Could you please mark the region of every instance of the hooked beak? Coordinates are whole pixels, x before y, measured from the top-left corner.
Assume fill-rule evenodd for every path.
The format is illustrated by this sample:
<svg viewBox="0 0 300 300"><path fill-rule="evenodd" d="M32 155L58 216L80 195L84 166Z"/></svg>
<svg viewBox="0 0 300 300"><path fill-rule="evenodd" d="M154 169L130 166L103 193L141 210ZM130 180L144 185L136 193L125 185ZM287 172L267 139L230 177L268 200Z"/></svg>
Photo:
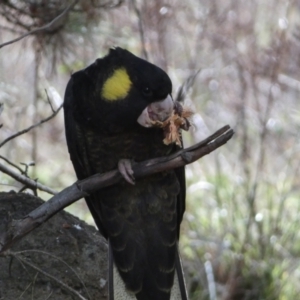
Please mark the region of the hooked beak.
<svg viewBox="0 0 300 300"><path fill-rule="evenodd" d="M174 102L170 94L164 99L164 100L151 103L151 104L146 107L138 118L137 121L141 126L146 127L152 127L153 125L153 121L159 121L163 122L164 121L169 117L170 117L174 108Z"/></svg>

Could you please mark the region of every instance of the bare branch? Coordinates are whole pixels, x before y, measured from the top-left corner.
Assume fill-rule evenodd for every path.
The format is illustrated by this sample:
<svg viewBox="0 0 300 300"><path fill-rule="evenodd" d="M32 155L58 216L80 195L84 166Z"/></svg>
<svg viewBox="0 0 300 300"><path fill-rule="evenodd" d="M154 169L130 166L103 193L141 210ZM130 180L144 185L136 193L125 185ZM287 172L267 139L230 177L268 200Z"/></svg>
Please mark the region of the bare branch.
<svg viewBox="0 0 300 300"><path fill-rule="evenodd" d="M29 177L28 174L29 167L34 166L35 166L35 162L34 161L30 161L32 162L26 163L21 162L21 164L25 166L24 175L27 177Z"/></svg>
<svg viewBox="0 0 300 300"><path fill-rule="evenodd" d="M28 36L48 29L53 26L56 22L63 18L73 7L77 4L78 0L75 0L59 15L52 20L52 21L47 24L43 26L30 31L24 34L17 38L7 42L0 44L0 49L5 46L12 44Z"/></svg>
<svg viewBox="0 0 300 300"><path fill-rule="evenodd" d="M28 266L33 269L47 277L51 279L57 283L63 288L80 299L83 300L88 300L84 297L78 292L66 284L62 281L58 279L54 276L44 271L40 268L23 257L23 256L10 251L7 251L7 253L5 253L5 256L9 256L13 257L17 259L25 265Z"/></svg>
<svg viewBox="0 0 300 300"><path fill-rule="evenodd" d="M54 190L46 186L41 184L34 180L29 178L26 176L18 173L11 169L0 163L0 171L1 171L6 174L13 178L17 181L25 185L25 186L34 190L38 189L53 195L57 194L57 191Z"/></svg>
<svg viewBox="0 0 300 300"><path fill-rule="evenodd" d="M10 165L14 167L19 170L21 174L25 174L25 171L20 168L20 167L9 160L1 155L0 154L0 159L2 159Z"/></svg>
<svg viewBox="0 0 300 300"><path fill-rule="evenodd" d="M175 101L179 102L183 102L185 99L188 93L193 86L196 79L201 70L202 69L198 69L195 73L190 75L187 79L180 87L178 91L175 99L176 99Z"/></svg>
<svg viewBox="0 0 300 300"><path fill-rule="evenodd" d="M53 113L55 113L55 111L51 102L50 98L48 94L47 89L45 89L46 97L47 95L47 100Z"/></svg>
<svg viewBox="0 0 300 300"><path fill-rule="evenodd" d="M0 144L0 148L9 141L23 134L28 132L36 127L37 127L42 124L48 121L56 116L63 106L63 104L61 104L57 110L53 112L50 116L44 119L43 119L37 123L12 135L10 136L1 143Z"/></svg>
<svg viewBox="0 0 300 300"><path fill-rule="evenodd" d="M68 187L34 210L22 219L8 221L3 225L9 230L3 231L0 235L0 253L10 248L15 242L46 221L58 212L67 206L85 196L102 188L113 185L124 179L117 169L103 174L97 174L86 179L79 181ZM152 159L133 165L134 177L137 179L159 172L176 168L189 164L210 153L227 142L232 137L234 132L229 126L225 126L209 137L205 140L197 144L186 149L181 150L168 157L163 157Z"/></svg>

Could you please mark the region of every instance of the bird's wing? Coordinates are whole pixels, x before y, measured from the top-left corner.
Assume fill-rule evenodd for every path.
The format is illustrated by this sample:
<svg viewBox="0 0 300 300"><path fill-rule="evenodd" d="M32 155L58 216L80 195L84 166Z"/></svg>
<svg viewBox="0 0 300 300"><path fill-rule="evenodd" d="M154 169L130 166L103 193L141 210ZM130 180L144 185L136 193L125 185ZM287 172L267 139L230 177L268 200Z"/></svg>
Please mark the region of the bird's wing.
<svg viewBox="0 0 300 300"><path fill-rule="evenodd" d="M71 78L67 86L65 94L64 103L65 130L66 138L71 161L72 161L78 180L84 179L91 175L91 169L90 162L88 159L88 144L86 140L86 135L81 129L78 125L74 118L74 108L76 97L82 97L82 95L74 95L73 90L74 79ZM86 202L99 230L103 236L106 236L102 225L97 214L94 209L91 205L93 196L85 197ZM81 76L84 76L84 73L82 72ZM82 77L81 81L85 79Z"/></svg>

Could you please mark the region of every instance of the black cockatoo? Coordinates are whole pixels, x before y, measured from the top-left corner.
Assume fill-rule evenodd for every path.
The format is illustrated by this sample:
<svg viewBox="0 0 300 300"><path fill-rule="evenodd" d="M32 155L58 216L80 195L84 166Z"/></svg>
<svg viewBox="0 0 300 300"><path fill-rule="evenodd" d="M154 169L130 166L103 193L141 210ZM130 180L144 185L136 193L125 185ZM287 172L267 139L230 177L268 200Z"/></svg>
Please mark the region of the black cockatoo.
<svg viewBox="0 0 300 300"><path fill-rule="evenodd" d="M66 88L64 106L66 136L69 151L78 179L82 179L97 173L103 173L118 168L125 180L119 184L102 189L85 198L99 231L109 242L109 299L119 300L127 299L150 300L187 299L178 249L178 243L180 226L185 208L185 181L184 168L158 173L136 181L132 175L131 163L171 154L179 148L174 144L164 145L164 129L153 127L150 120L163 120L169 116L174 106L174 102L171 96L172 88L171 80L163 70L121 48L113 48L105 58L98 59L88 67L73 74Z"/></svg>

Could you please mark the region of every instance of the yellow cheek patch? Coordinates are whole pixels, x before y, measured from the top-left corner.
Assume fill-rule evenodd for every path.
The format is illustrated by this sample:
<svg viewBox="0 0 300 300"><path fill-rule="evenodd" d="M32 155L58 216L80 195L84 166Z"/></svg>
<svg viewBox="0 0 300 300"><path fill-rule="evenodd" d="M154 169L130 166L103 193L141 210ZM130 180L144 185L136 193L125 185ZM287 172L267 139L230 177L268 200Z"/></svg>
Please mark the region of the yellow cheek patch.
<svg viewBox="0 0 300 300"><path fill-rule="evenodd" d="M105 99L110 101L119 100L124 98L127 96L132 84L132 83L128 74L125 68L120 68L115 70L111 76L106 80L104 84L101 92L101 96Z"/></svg>

